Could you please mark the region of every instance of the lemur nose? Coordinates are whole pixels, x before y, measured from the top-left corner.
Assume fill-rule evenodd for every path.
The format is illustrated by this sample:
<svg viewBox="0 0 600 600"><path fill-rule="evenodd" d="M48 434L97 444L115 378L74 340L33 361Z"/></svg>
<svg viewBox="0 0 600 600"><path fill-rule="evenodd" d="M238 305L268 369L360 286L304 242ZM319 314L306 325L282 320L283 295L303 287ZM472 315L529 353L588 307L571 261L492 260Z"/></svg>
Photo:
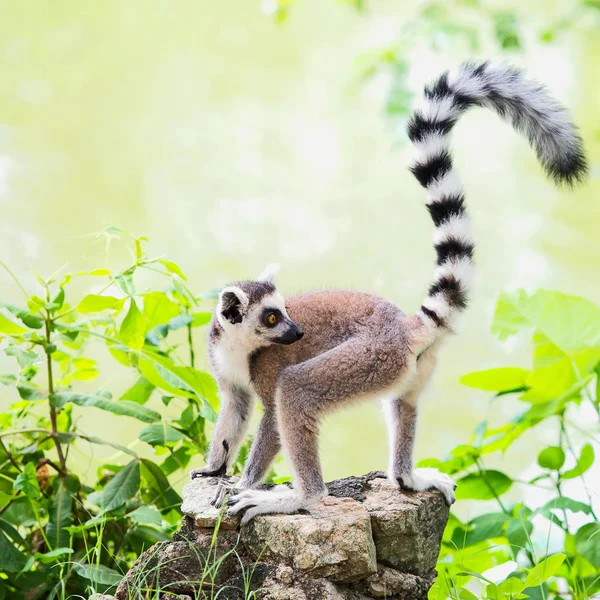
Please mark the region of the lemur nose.
<svg viewBox="0 0 600 600"><path fill-rule="evenodd" d="M304 333L301 329L297 329L299 330L296 333L297 339L299 340L303 337Z"/></svg>

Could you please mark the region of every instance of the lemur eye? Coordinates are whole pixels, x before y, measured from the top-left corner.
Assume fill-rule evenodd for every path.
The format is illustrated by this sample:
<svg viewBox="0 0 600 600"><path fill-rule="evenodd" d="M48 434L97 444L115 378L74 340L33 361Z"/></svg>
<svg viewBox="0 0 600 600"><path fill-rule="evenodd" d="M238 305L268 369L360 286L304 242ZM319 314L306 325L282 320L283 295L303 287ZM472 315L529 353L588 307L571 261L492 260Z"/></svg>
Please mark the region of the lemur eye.
<svg viewBox="0 0 600 600"><path fill-rule="evenodd" d="M278 319L276 314L274 313L270 313L266 316L266 320L267 324L272 326L275 325Z"/></svg>

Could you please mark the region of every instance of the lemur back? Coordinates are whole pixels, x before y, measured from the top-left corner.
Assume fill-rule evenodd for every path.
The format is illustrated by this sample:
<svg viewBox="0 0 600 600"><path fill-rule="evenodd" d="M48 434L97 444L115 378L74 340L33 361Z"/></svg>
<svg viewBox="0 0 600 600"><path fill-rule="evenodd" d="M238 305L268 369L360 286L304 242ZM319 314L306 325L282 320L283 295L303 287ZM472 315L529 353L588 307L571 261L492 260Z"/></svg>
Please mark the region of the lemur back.
<svg viewBox="0 0 600 600"><path fill-rule="evenodd" d="M449 147L449 135L459 117L471 106L490 107L528 138L547 174L558 183L573 184L585 178L587 167L580 137L566 112L543 87L526 79L519 70L482 64L465 64L453 73L446 73L425 90L423 101L410 120L407 133L418 153L411 170L426 192L426 205L435 226L434 245L438 256L434 280L420 309L409 317L390 302L368 294L346 291L327 291L291 296L285 302L274 286L272 269L255 280L236 283L222 290L211 329L210 356L219 382L222 404L207 466L192 472L192 476L222 475L233 461L248 424L253 395L259 395L265 410L242 477L229 501L232 514L246 509L243 523L258 514L295 511L309 507L326 493L318 456L318 434L321 418L328 412L356 400L379 397L383 400L390 441L389 480L406 490L438 489L448 504L453 503L455 485L448 476L433 469L414 469L413 460L417 399L434 371L439 341L455 328L456 316L466 308L471 288L474 242L467 217L463 189L455 173ZM256 489L283 444L294 472L294 487L269 492ZM224 485L214 502L220 504L228 487Z"/></svg>

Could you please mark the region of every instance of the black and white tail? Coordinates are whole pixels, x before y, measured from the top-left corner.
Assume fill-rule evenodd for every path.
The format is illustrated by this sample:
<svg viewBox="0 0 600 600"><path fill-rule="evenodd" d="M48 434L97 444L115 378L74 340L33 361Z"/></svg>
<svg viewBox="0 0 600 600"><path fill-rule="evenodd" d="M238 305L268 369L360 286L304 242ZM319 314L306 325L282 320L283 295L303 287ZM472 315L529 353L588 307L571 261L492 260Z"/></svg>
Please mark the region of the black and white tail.
<svg viewBox="0 0 600 600"><path fill-rule="evenodd" d="M582 141L566 110L541 85L526 79L519 69L483 64L463 64L457 71L443 74L433 85L425 88L422 106L413 113L408 126L408 134L416 149L417 156L411 170L427 193L427 206L435 226L434 242L437 255L437 267L434 280L417 316L430 329L434 340L438 333L452 329L453 317L466 308L471 288L473 265L474 241L464 203L463 189L453 167L449 146L449 135L459 117L471 106L487 107L494 110L518 131L526 135L547 174L557 183L571 185L584 179L587 172L587 163L582 147Z"/></svg>

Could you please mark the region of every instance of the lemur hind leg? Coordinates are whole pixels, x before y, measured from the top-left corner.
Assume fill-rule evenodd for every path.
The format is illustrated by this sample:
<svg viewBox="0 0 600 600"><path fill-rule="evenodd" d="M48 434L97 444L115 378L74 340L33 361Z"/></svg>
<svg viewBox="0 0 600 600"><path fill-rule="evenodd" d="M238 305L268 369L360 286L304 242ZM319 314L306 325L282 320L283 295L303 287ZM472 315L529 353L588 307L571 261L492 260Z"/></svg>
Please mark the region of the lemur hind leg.
<svg viewBox="0 0 600 600"><path fill-rule="evenodd" d="M281 438L294 472L294 489L282 488L272 491L246 490L229 498L230 515L247 509L242 524L259 514L278 513L292 513L302 509L308 509L327 494L322 474L318 453L319 424L324 414L336 408L351 399L375 393L400 379L408 372L406 354L396 350L396 340L390 340L386 343L374 344L373 338L367 339L357 336L322 354L303 363L286 368L281 375L276 396L277 413Z"/></svg>
<svg viewBox="0 0 600 600"><path fill-rule="evenodd" d="M191 479L204 476L220 476L225 475L228 467L232 464L236 457L243 438L247 430L251 411L253 406L252 395L245 389L236 385L220 384L221 406L217 423L215 429L207 463L205 467L191 471L190 475Z"/></svg>
<svg viewBox="0 0 600 600"><path fill-rule="evenodd" d="M409 490L420 491L431 489L437 489L442 492L446 501L449 505L455 501L454 492L456 485L449 476L432 468L413 468L413 455L417 418L417 404L418 398L431 378L436 363L435 348L430 348L417 360L417 375L409 391L400 398L384 400L384 407L388 428L390 447L390 460L388 476L393 483Z"/></svg>

